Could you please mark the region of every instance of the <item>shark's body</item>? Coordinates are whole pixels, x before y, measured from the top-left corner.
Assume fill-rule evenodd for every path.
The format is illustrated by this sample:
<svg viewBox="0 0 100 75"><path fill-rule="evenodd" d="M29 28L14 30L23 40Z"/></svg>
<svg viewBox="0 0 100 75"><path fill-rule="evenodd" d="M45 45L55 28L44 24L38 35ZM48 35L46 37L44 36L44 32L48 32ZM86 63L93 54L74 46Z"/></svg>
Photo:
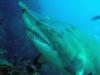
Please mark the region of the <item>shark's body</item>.
<svg viewBox="0 0 100 75"><path fill-rule="evenodd" d="M100 74L100 69L97 62L96 54L94 54L98 52L92 52L89 50L97 51L97 49L100 49L99 44L100 46L100 43L97 42L96 43L94 39L89 37L89 36L82 33L76 29L65 29L65 31L63 31L63 35L61 35L51 28L49 27L47 23L44 23L40 21L29 12L27 6L23 3L20 2L20 5L23 11L23 18L25 22L26 26L28 30L28 32L27 33L33 43L37 48L37 49L45 59L54 65L56 65L56 67L65 70L63 71L68 71L72 74L70 75L84 75L86 72L86 74L91 73L91 70L95 75ZM94 46L96 47L93 47Z"/></svg>

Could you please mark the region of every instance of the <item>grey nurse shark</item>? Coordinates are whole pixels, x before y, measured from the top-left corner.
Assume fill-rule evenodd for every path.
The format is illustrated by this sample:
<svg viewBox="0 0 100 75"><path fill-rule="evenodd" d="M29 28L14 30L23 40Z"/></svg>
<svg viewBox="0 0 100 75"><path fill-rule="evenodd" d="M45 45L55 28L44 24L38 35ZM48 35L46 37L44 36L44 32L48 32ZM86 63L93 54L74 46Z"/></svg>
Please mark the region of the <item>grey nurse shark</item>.
<svg viewBox="0 0 100 75"><path fill-rule="evenodd" d="M23 19L27 28L27 32L26 32L28 36L31 40L33 44L41 54L45 60L45 62L50 63L54 66L55 66L62 71L66 72L66 75L100 75L100 59L99 54L100 46L100 42L96 41L93 37L90 36L86 33L80 31L76 28L70 27L71 28L66 28L60 33L59 33L51 27L50 26L49 27L50 23L44 22L40 19L38 15L37 15L33 12L30 11L25 3L21 1L19 1L19 4L23 12Z"/></svg>

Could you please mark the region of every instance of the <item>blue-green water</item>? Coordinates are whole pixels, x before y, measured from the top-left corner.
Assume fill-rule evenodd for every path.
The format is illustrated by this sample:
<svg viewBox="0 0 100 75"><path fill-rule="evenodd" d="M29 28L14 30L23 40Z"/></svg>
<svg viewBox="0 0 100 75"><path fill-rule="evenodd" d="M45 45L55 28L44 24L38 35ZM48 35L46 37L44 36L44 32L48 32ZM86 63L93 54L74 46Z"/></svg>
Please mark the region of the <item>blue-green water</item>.
<svg viewBox="0 0 100 75"><path fill-rule="evenodd" d="M94 75L99 75L100 73L100 56L99 58L100 49L99 44L100 46L100 34L99 30L100 26L99 24L100 18L93 20L94 17L99 16L100 16L100 5L100 1L98 0L0 0L0 74L1 72L2 66L2 62L9 65L9 67L11 66L10 64L12 64L14 68L11 67L11 72L15 69L17 68L24 73L17 74L20 75L32 75L30 70L28 73L28 68L32 67L32 63L37 68L36 70L39 74L39 75L91 75L91 73ZM33 28L35 38L29 39L29 38L26 33L27 33L27 22L24 22L23 16L23 15L25 11L27 15L26 11L30 11L28 14L29 17L28 20L35 21L36 21L36 25L32 22L32 24L34 27L39 24L41 25L43 24L44 28L46 29L42 30L42 26L36 30ZM65 70L66 69L65 64L71 64L67 66L68 68L67 72L68 71L72 73L72 74L67 73L63 70L63 68L59 69L54 65L60 66L54 63L56 62L53 57L54 56L55 58L56 54L54 55L52 51L48 52L49 51L49 47L54 48L56 50L54 53L58 52L57 53L64 64L64 69ZM22 9L19 4L19 1L23 1L27 6L28 10L26 9L22 10ZM37 39L39 39L38 41L41 42L41 40L42 40L44 44L46 40L46 43L44 47L43 44L41 48L41 43L38 43L37 44ZM64 32L64 29L72 27L72 30L68 30ZM55 30L53 30L45 27L46 23L48 27L49 26ZM63 54L67 53L66 48L70 54L68 54L70 56L67 56ZM35 15L38 19L38 21L32 17L34 17ZM67 60L71 60L73 58L73 62L67 61ZM61 34L59 34L58 33L56 37L56 35L56 31ZM53 65L48 62L53 62L54 64ZM24 16L26 20L28 16ZM87 59L87 63L83 62ZM81 70L80 65L82 65L82 71ZM76 74L79 70L80 74ZM83 68L84 63L85 63L85 67ZM30 18L29 14L32 14ZM47 41L46 38L50 38ZM42 48L44 52L41 52ZM9 64L8 64L4 62L9 62ZM85 71L84 72L83 74L80 73ZM53 35L52 31L53 32L55 33ZM50 37L49 33L50 34L52 35ZM35 44L34 41L33 39L35 39ZM63 53L61 55L60 51L61 52ZM45 36L41 35L45 34ZM45 51L47 51L47 55L46 53ZM30 25L28 26L31 26L31 22ZM40 56L41 58L37 57ZM44 56L45 58L41 57ZM65 60L65 56L66 56L66 59ZM42 23L38 23L41 22L43 22ZM64 38L64 40L61 39ZM28 27L31 28L32 28L32 27ZM39 48L40 50L37 49ZM85 52L86 54L83 53Z"/></svg>
<svg viewBox="0 0 100 75"><path fill-rule="evenodd" d="M100 1L98 0L38 0L37 3L38 1L38 5L39 3L42 10L40 11L42 11L41 14L42 15L45 17L47 16L51 17L51 18L56 20L65 22L71 24L78 26L82 31L88 32L88 33L93 35L94 36L98 36L98 38L100 34L99 31L100 25L99 25L100 23L99 22L100 20L94 21L92 19L93 17L98 16L100 15L100 9L99 11L100 3L99 5ZM29 1L28 2L30 7L29 8L34 10L35 9L37 8L32 7L33 3L32 2L33 1L33 2L37 0L32 0L32 1L31 0Z"/></svg>

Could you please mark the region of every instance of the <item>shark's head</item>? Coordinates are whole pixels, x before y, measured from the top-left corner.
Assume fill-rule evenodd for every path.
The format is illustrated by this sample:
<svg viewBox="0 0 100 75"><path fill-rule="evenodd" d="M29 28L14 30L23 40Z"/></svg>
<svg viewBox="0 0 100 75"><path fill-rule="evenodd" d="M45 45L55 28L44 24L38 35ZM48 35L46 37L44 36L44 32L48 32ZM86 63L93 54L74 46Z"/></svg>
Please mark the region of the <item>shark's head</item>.
<svg viewBox="0 0 100 75"><path fill-rule="evenodd" d="M24 11L28 9L27 5L22 1L19 0L18 3L21 9Z"/></svg>

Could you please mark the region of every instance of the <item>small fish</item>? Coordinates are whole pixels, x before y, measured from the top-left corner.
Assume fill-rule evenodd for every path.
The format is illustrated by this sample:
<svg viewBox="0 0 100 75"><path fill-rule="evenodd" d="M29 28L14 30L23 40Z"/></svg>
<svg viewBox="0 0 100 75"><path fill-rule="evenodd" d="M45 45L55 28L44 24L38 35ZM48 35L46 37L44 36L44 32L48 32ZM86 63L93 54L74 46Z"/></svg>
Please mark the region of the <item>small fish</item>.
<svg viewBox="0 0 100 75"><path fill-rule="evenodd" d="M96 20L100 20L100 15L96 16L91 19L94 21Z"/></svg>

